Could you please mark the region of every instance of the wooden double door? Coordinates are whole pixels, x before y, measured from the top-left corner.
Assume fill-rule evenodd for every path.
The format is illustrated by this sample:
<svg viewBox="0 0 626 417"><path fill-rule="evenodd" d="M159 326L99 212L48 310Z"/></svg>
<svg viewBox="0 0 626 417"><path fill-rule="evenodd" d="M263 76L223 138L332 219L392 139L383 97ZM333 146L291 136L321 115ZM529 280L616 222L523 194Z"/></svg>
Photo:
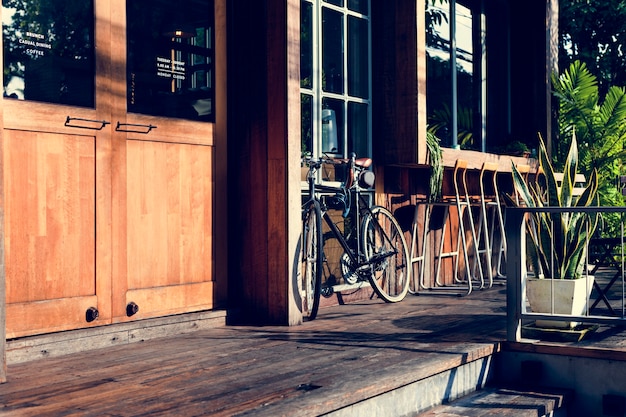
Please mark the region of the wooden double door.
<svg viewBox="0 0 626 417"><path fill-rule="evenodd" d="M214 175L214 55L213 2L190 0L172 6L171 2L107 0L76 2L72 0L24 0L24 11L3 8L5 88L1 109L3 124L1 144L7 308L7 338L24 336L207 309L214 307L213 211Z"/></svg>

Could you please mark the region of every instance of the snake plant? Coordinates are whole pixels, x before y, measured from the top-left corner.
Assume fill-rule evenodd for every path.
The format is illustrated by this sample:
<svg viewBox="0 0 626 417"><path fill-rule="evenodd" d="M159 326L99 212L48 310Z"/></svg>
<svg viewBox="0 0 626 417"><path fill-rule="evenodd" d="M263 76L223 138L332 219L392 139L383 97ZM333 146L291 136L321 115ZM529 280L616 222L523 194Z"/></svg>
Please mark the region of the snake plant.
<svg viewBox="0 0 626 417"><path fill-rule="evenodd" d="M565 212L549 212L530 213L527 219L527 255L532 269L539 278L574 279L582 277L586 259L588 241L597 226L598 214ZM558 183L543 140L539 138L539 174L536 182L532 184L527 183L513 163L513 181L515 189L520 198L520 204L529 207L576 207L597 206L599 202L598 190L598 175L596 169L592 173L580 197L573 194L578 165L578 152L576 138L574 133L565 163L562 184ZM515 203L509 197L509 203Z"/></svg>

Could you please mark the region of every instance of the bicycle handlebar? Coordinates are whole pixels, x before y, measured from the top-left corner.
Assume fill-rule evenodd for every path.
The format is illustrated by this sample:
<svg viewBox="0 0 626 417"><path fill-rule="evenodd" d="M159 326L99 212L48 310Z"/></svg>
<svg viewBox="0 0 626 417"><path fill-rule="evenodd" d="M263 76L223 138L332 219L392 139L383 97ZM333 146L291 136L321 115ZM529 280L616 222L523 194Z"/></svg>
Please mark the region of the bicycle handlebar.
<svg viewBox="0 0 626 417"><path fill-rule="evenodd" d="M309 167L307 178L313 180L315 172L324 164L333 165L349 165L348 176L344 185L347 188L352 188L358 185L365 189L373 187L374 181L374 173L366 169L372 165L372 158L356 158L356 153L351 153L350 158L336 158L325 155L319 159L315 159L310 157L303 157L301 161Z"/></svg>

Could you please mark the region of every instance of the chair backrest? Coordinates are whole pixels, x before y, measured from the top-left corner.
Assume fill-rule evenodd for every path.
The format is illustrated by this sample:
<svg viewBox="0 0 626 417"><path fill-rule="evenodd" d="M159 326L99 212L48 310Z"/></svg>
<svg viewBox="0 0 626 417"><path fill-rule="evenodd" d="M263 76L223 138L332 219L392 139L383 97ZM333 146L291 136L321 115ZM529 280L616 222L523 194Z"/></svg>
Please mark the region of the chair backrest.
<svg viewBox="0 0 626 417"><path fill-rule="evenodd" d="M454 168L453 177L453 184L455 191L457 201L462 201L467 199L467 191L466 174L468 162L465 160L458 159L455 164Z"/></svg>
<svg viewBox="0 0 626 417"><path fill-rule="evenodd" d="M485 200L486 198L493 199L499 198L499 195L497 185L497 174L499 166L497 163L491 162L484 162L481 169L480 174L480 181L481 199Z"/></svg>

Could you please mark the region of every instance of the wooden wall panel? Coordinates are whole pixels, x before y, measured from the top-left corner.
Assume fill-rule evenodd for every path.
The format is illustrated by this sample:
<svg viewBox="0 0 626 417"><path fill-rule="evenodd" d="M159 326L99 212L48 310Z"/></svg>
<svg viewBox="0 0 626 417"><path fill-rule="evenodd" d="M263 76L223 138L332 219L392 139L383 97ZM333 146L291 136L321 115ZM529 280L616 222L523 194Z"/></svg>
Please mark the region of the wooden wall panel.
<svg viewBox="0 0 626 417"><path fill-rule="evenodd" d="M7 303L24 302L95 294L95 186L95 143L93 137L45 134L5 130L4 137L5 190L10 197L6 199L5 211L7 287Z"/></svg>
<svg viewBox="0 0 626 417"><path fill-rule="evenodd" d="M142 289L212 281L212 264L212 220L213 182L212 147L206 146L129 140L127 144L127 257L128 289ZM205 294L206 303L212 303L212 294ZM186 307L185 302L176 308Z"/></svg>
<svg viewBox="0 0 626 417"><path fill-rule="evenodd" d="M16 337L36 333L65 330L86 326L85 313L88 308L97 306L95 260L95 176L95 137L26 131L4 130L2 139L4 174L4 188L8 196L5 200L6 284L7 318L7 337Z"/></svg>

